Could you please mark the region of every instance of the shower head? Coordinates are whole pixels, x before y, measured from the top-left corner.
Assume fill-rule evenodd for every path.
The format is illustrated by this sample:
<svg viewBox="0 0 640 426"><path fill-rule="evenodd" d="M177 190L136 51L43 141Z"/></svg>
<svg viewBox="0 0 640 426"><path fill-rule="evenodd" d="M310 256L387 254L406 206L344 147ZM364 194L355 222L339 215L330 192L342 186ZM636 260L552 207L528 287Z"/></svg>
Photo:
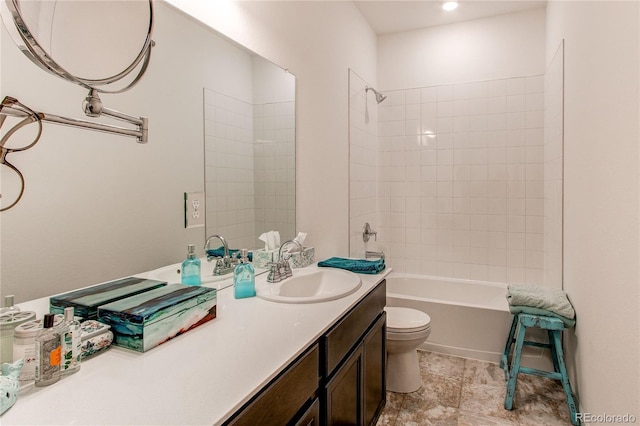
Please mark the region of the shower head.
<svg viewBox="0 0 640 426"><path fill-rule="evenodd" d="M387 97L387 96L380 93L376 90L373 88L368 86L364 88L367 93L370 90L375 94L376 102L379 104L384 101Z"/></svg>

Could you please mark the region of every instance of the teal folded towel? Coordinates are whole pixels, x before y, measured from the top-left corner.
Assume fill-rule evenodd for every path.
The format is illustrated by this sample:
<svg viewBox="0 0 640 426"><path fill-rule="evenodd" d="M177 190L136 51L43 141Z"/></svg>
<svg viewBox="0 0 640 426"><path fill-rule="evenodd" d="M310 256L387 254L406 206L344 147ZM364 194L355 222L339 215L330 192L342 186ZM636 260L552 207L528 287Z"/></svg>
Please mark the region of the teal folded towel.
<svg viewBox="0 0 640 426"><path fill-rule="evenodd" d="M224 255L224 247L222 246L216 249L210 249L206 250L207 255L212 256L219 257L223 257ZM229 249L229 256L233 255L235 253L241 251L237 249ZM248 252L248 260L252 262L252 252Z"/></svg>
<svg viewBox="0 0 640 426"><path fill-rule="evenodd" d="M373 261L360 259L352 259L333 257L319 262L318 267L330 267L342 269L357 273L372 274L376 274L384 270L386 266L385 265L384 259L381 259Z"/></svg>
<svg viewBox="0 0 640 426"><path fill-rule="evenodd" d="M574 326L577 320L572 319L559 315L554 312L542 309L527 306L509 305L509 307L511 314L523 313L528 314L539 316L544 316L557 318L563 321L565 327L570 328Z"/></svg>
<svg viewBox="0 0 640 426"><path fill-rule="evenodd" d="M509 284L507 291L507 299L510 306L519 306L535 308L555 313L557 315L572 320L575 318L575 312L573 307L567 297L565 292L560 289L544 287L535 285L517 284Z"/></svg>

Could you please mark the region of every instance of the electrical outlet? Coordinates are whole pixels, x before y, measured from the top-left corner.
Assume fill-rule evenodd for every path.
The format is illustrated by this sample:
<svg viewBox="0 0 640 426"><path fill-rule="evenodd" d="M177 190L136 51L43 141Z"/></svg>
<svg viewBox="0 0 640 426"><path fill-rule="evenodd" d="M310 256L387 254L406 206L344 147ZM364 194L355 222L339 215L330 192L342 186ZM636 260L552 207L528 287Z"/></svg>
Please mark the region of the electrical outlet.
<svg viewBox="0 0 640 426"><path fill-rule="evenodd" d="M192 193L184 193L185 223L185 228L203 227L205 224L205 203L204 192L196 192Z"/></svg>

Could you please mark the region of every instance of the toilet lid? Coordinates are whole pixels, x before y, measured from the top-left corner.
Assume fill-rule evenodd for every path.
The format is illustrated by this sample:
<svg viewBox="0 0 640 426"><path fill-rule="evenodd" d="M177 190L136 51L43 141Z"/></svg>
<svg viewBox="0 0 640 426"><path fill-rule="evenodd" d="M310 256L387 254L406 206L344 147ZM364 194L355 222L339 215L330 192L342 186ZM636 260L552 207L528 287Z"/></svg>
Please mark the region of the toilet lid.
<svg viewBox="0 0 640 426"><path fill-rule="evenodd" d="M415 309L398 307L384 307L387 314L387 330L398 333L399 332L412 332L424 330L430 327L430 319L429 315L421 311Z"/></svg>

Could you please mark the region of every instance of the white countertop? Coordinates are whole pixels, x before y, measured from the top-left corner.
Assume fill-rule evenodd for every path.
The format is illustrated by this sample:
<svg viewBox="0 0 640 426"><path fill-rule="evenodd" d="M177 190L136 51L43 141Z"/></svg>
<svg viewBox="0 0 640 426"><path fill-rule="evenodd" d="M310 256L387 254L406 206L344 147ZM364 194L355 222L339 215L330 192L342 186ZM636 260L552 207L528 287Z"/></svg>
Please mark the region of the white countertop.
<svg viewBox="0 0 640 426"><path fill-rule="evenodd" d="M218 291L216 318L145 353L141 353L114 346L100 354L83 361L80 371L48 387L38 388L33 387L21 393L15 405L0 417L1 425L25 424L32 425L59 424L144 425L218 425L228 418L321 335L389 273L388 269L377 275L359 274L363 284L355 293L334 301L309 304L289 304L270 302L257 297L235 300L232 286ZM23 310L36 311L39 318L48 311L48 297L17 305ZM256 284L267 279L264 274L256 277Z"/></svg>

